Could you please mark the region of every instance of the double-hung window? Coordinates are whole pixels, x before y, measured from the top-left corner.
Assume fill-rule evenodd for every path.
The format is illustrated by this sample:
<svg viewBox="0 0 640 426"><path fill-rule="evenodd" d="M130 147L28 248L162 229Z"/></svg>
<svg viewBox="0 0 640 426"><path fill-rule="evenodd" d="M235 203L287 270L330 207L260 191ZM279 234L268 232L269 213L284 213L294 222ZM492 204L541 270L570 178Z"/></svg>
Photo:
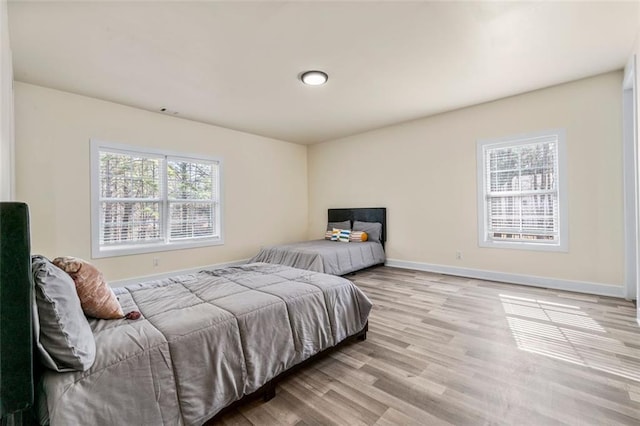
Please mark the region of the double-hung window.
<svg viewBox="0 0 640 426"><path fill-rule="evenodd" d="M221 160L212 158L173 153L145 148L114 144L91 140L92 198L92 256L96 258L222 244L220 192Z"/></svg>
<svg viewBox="0 0 640 426"><path fill-rule="evenodd" d="M492 140L482 140L477 143L479 233L479 245L485 247L495 247L558 251L568 251L568 232L565 157L565 134L562 129L540 133Z"/></svg>

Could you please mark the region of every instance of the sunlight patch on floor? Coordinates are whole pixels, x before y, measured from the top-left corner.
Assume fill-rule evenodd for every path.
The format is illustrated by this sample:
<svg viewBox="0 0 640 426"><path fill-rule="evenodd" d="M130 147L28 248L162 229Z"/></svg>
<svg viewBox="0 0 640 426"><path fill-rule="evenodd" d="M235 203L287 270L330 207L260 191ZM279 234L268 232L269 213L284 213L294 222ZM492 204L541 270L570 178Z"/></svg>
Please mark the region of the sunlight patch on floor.
<svg viewBox="0 0 640 426"><path fill-rule="evenodd" d="M576 306L501 294L500 297L511 332L519 349L525 351L603 371L640 382L640 363L634 361L624 355L632 355L633 350L616 339L609 337L606 330L586 313Z"/></svg>

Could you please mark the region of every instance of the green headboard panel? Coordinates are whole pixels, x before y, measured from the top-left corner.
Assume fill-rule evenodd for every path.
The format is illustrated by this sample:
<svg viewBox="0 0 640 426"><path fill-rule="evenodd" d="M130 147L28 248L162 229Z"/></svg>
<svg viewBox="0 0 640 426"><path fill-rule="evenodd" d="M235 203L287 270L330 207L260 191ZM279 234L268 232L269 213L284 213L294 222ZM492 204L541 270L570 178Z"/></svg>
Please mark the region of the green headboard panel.
<svg viewBox="0 0 640 426"><path fill-rule="evenodd" d="M32 407L33 401L32 323L31 302L33 288L31 270L29 220L28 206L24 203L0 202L0 418L5 418L13 413Z"/></svg>

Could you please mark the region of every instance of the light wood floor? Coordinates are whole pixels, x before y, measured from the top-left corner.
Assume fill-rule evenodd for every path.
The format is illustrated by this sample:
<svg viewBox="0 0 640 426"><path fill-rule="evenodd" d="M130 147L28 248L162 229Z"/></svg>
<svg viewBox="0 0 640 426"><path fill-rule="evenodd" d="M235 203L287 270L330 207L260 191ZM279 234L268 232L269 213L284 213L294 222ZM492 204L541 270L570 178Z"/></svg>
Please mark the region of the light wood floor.
<svg viewBox="0 0 640 426"><path fill-rule="evenodd" d="M259 400L247 403L217 419L215 424L248 425L338 424L343 425L488 425L640 425L640 328L634 319L634 305L626 300L497 283L378 266L350 277L374 302L367 341L351 343L297 372L278 385L276 398L266 403Z"/></svg>

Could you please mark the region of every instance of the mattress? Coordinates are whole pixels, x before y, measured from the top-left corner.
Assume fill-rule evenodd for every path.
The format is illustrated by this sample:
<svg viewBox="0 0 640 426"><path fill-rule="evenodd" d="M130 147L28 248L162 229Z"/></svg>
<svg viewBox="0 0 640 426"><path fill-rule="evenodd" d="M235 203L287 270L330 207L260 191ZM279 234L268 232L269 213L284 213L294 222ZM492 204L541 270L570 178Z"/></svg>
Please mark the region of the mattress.
<svg viewBox="0 0 640 426"><path fill-rule="evenodd" d="M342 275L385 262L385 251L379 242L357 242L346 243L327 240L312 240L289 244L270 246L262 248L258 254L252 258L249 262L264 262L283 265L335 275Z"/></svg>
<svg viewBox="0 0 640 426"><path fill-rule="evenodd" d="M211 270L114 289L124 311L139 310L143 316L138 320L89 320L97 345L96 361L88 371L64 373L45 371L39 387L40 420L54 425L91 424L199 425L233 402L253 392L285 370L359 332L365 327L371 306L367 297L348 280L335 276L270 264L255 263L235 267Z"/></svg>

